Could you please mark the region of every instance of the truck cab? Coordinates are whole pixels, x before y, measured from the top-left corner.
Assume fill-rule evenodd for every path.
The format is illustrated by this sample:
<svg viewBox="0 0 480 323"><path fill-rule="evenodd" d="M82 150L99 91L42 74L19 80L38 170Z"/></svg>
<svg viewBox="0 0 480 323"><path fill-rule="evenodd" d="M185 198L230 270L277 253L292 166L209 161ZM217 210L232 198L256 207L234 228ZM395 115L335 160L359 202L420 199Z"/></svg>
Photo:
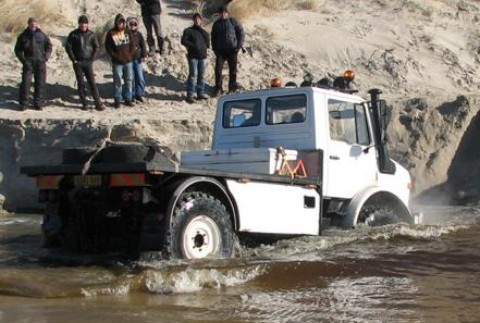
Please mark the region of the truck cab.
<svg viewBox="0 0 480 323"><path fill-rule="evenodd" d="M307 176L310 170L319 175L321 179L321 195L325 202L325 216L334 219L333 223L339 223L347 227L357 224L361 206L370 198L392 200L407 215L411 181L407 170L389 158L385 140L386 122L386 103L378 98L378 90L371 91L372 96L370 102L352 93L349 88L317 87L276 87L264 90L226 96L219 100L215 123L212 146L212 150L280 147L297 151L300 155L307 156L306 152L319 152L319 158L314 161L305 160Z"/></svg>

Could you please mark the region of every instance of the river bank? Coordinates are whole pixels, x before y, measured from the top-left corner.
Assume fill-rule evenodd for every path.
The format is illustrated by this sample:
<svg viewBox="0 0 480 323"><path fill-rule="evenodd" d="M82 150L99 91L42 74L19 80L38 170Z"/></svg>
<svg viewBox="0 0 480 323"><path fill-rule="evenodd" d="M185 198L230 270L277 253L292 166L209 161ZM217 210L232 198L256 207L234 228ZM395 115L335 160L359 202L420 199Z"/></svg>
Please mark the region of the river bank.
<svg viewBox="0 0 480 323"><path fill-rule="evenodd" d="M391 120L388 132L392 156L409 170L416 182L415 196L421 197L423 202L476 204L480 199L480 150L478 123L480 76L477 32L472 23L480 14L480 9L474 0L448 3L438 0L427 3L416 1L371 1L358 3L326 2L316 10L260 11L242 19L247 37L245 45L248 51L239 55L239 83L247 90L267 88L271 78L281 76L284 82L294 81L299 85L307 71L317 80L324 76L335 77L346 69L354 69L357 75L353 85L365 98L370 88L381 88L391 110ZM59 162L62 148L99 145L105 140L126 140L166 146L175 152L187 149L203 149L209 146L216 103L215 97L189 105L184 101L187 64L180 40L183 29L191 24L190 17L197 8L189 1L165 1L162 22L166 37L166 55L149 57L145 63L147 86L147 101L132 108L123 107L118 110L112 108L112 75L109 61L103 53L94 64L101 96L108 108L104 111L81 111L71 64L63 48L64 37L73 27L81 8L76 1L70 0L61 4L70 8L64 19L41 26L50 34L55 49L48 65L47 105L43 111L18 111L16 100L22 67L13 54L14 35L4 33L0 45L0 192L5 198L4 208L11 211L36 206L34 181L19 173L20 165L44 162ZM104 0L101 5L96 1L85 3L92 29L103 32L120 7L116 0ZM124 15L139 15L137 2L124 0L121 5ZM209 91L214 83L213 68L215 56L211 52L208 59L207 80ZM206 30L210 30L215 15L205 15Z"/></svg>

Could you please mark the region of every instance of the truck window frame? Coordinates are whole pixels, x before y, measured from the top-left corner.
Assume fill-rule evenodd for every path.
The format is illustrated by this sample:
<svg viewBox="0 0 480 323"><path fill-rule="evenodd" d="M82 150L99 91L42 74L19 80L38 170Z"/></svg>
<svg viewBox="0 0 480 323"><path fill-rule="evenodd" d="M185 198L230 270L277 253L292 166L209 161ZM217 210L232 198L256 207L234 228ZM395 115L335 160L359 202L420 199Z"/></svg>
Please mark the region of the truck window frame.
<svg viewBox="0 0 480 323"><path fill-rule="evenodd" d="M354 145L369 146L372 141L368 121L368 107L363 103L358 103L345 101L335 98L329 98L328 101L329 128L329 135L331 140L346 142L347 144Z"/></svg>
<svg viewBox="0 0 480 323"><path fill-rule="evenodd" d="M254 126L259 126L261 123L261 99L257 98L248 99L228 101L224 102L222 112L222 128L234 128Z"/></svg>
<svg viewBox="0 0 480 323"><path fill-rule="evenodd" d="M265 121L267 125L273 125L303 123L306 121L308 101L308 98L306 94L302 93L300 94L295 94L276 96L269 97L266 102ZM283 105L275 106L276 101ZM296 99L301 101L294 105Z"/></svg>

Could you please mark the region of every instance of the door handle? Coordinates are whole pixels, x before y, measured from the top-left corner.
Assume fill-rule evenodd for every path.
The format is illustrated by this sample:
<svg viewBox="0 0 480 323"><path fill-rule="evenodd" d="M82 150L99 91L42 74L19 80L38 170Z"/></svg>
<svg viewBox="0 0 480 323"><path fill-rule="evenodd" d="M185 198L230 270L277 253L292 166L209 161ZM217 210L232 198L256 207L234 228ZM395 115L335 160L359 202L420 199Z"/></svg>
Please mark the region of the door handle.
<svg viewBox="0 0 480 323"><path fill-rule="evenodd" d="M334 160L340 160L340 157L334 155L330 155L329 158L329 159Z"/></svg>

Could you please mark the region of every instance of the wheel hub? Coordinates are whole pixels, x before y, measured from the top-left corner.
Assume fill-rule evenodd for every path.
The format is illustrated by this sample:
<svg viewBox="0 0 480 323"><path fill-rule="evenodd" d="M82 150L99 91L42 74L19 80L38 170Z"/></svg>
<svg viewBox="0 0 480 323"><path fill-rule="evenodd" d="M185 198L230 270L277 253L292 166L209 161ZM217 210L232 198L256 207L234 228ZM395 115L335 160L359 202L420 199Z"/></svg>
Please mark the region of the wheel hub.
<svg viewBox="0 0 480 323"><path fill-rule="evenodd" d="M219 254L221 242L221 234L218 226L210 217L201 215L203 216L198 216L191 220L186 227L183 239L183 253L187 259L196 259L214 256Z"/></svg>

